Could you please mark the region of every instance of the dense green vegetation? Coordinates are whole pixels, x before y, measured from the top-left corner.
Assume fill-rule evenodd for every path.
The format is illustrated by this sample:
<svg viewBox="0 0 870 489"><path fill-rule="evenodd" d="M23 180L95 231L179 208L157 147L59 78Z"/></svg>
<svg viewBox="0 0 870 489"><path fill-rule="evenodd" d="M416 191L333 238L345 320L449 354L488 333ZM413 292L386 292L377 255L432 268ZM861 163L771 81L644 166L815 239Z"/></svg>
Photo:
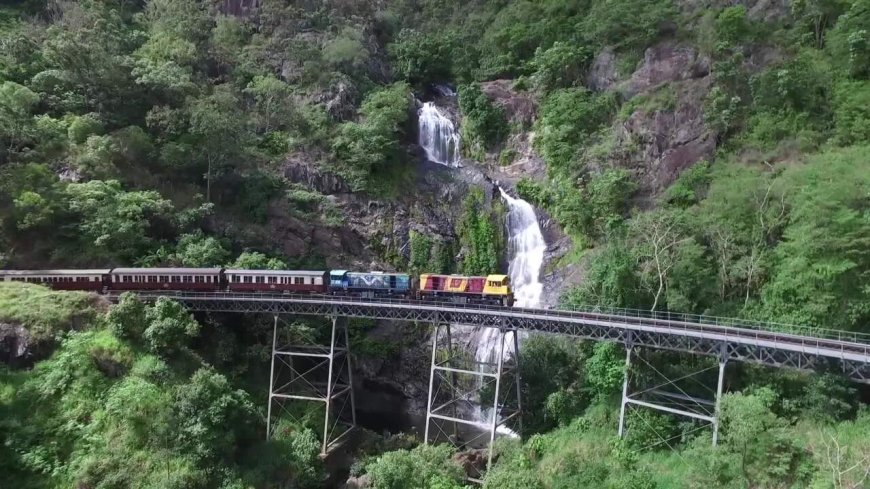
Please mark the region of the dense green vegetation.
<svg viewBox="0 0 870 489"><path fill-rule="evenodd" d="M711 7L669 0L524 0L308 2L265 0L243 16L228 15L229 2L202 0L27 1L4 2L0 15L0 266L228 266L275 269L324 262L315 243L299 256L278 256L279 245L255 231L278 217L332 231L349 221L334 200L307 186L285 182L282 172L288 160L340 177L361 202L406 197L415 191L413 97L444 81L456 85L465 155L480 161L510 163L526 139L546 164L546 180L520 180L518 193L553 216L576 248L562 260L580 260L583 282L563 296L563 303L716 314L867 332L870 321L870 34L869 0L800 0ZM262 442L263 387L248 372L263 365L271 332L253 320L241 334L218 317L193 318L172 301L147 306L128 297L112 308L91 297L17 285L0 287L0 322L23 326L38 348L33 369L0 368L0 485L13 487L160 488L322 487L324 472L312 419L280 422L273 441ZM532 337L522 347L526 440L504 443L485 488L842 488L867 485L870 420L856 390L833 373L817 376L730 366L719 448L698 425L640 410L630 412L626 439L614 437L624 352L617 344L586 344ZM385 262L412 272L492 273L504 268L503 208L477 188L464 197L450 240L417 225L399 239L392 216L384 215L377 241L366 245ZM718 147L706 162L692 162L668 188L654 188L643 174L654 164L624 129L629 122L681 116L696 111ZM380 444L360 457L351 474L368 476L373 488L457 489L463 472L447 447L421 447L408 441ZM652 45L661 42L694 49L710 61L701 101L686 111L686 87L668 82L637 94L620 89ZM511 123L506 109L486 96L485 83L497 79L538 103L533 122ZM398 345L367 337L371 322L352 324L351 343L362 356L389 358ZM589 82L593 60L606 48L611 55L617 85L600 91ZM648 361L674 374L690 371L697 359L654 353Z"/></svg>
<svg viewBox="0 0 870 489"><path fill-rule="evenodd" d="M60 344L56 351L30 371L0 370L0 466L5 486L25 488L60 487L110 487L173 488L212 487L236 488L294 483L294 487L318 487L322 476L317 436L301 426L281 426L272 442L262 442L262 417L250 394L233 386L231 379L207 360L209 349L192 349L194 342L202 342L199 323L177 303L161 300L150 307L127 295L106 314L98 313L77 293L46 293L41 287L16 285L0 288L4 314L15 314L15 307L5 305L23 294L31 307L48 315L6 316L39 335L46 321L53 321ZM65 318L50 315L51 308L64 308Z"/></svg>

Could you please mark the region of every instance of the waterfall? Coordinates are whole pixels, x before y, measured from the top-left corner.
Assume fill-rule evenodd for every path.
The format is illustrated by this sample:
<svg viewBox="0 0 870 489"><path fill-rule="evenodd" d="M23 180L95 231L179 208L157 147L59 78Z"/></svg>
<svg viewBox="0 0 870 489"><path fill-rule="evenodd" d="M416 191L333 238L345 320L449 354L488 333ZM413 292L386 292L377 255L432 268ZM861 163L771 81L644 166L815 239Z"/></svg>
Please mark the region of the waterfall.
<svg viewBox="0 0 870 489"><path fill-rule="evenodd" d="M507 226L509 237L509 249L510 253L509 274L515 297L515 306L532 308L539 307L543 288L540 278L540 272L543 264L546 244L533 206L521 199L512 197L499 187L502 197L508 204Z"/></svg>
<svg viewBox="0 0 870 489"><path fill-rule="evenodd" d="M419 124L419 144L425 151L428 159L432 162L450 167L459 167L459 149L460 139L452 121L441 113L437 107L431 102L425 102L418 112Z"/></svg>
<svg viewBox="0 0 870 489"><path fill-rule="evenodd" d="M512 197L499 187L501 195L509 207L506 222L509 239L509 250L510 258L508 272L515 298L514 307L539 308L543 285L540 281L540 275L546 249L546 244L533 206L521 199ZM476 362L495 363L498 359L498 330L491 328L483 328L478 339L475 354ZM505 345L505 353L513 354L513 343Z"/></svg>
<svg viewBox="0 0 870 489"><path fill-rule="evenodd" d="M540 281L540 275L546 249L546 244L533 206L521 199L512 197L499 187L500 192L508 207L506 223L509 239L509 251L510 259L508 272L515 297L515 307L535 308L540 306L543 285ZM494 328L482 328L479 332L475 354L475 362L493 364L497 362L500 349L499 340L499 331ZM503 355L515 355L512 338L506 338ZM482 409L477 415L479 420L488 422L492 409ZM509 436L518 436L506 427L500 427L499 432Z"/></svg>

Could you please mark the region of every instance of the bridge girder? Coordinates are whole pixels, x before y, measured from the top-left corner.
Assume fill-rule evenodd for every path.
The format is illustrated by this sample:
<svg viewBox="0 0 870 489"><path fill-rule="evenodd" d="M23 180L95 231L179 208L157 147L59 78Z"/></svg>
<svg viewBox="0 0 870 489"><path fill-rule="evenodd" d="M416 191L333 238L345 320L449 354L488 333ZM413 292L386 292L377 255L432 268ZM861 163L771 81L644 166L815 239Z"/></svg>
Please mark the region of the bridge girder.
<svg viewBox="0 0 870 489"><path fill-rule="evenodd" d="M812 370L827 367L836 369L856 382L870 383L870 344L852 343L760 330L753 330L701 324L692 324L639 317L628 317L554 310L533 310L400 301L361 300L327 296L292 296L252 294L144 292L138 295L147 301L166 296L182 303L191 310L209 312L260 313L274 315L307 315L362 318L499 328L570 336L592 340L625 343L630 335L633 345L717 357L721 356L725 344L725 360L756 363L781 368Z"/></svg>

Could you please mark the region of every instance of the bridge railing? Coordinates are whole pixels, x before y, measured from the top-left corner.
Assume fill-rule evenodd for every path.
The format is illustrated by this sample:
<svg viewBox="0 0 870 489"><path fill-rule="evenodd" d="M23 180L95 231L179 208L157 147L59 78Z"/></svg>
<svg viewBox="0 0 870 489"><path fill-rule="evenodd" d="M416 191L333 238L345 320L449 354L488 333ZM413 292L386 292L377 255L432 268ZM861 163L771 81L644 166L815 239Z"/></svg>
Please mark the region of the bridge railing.
<svg viewBox="0 0 870 489"><path fill-rule="evenodd" d="M861 345L865 351L870 352L870 334L787 324L703 315L598 306L557 307L552 309L506 308L501 306L475 305L439 302L425 302L403 299L374 299L340 296L246 293L226 293L155 291L150 294L184 299L213 299L218 297L240 300L282 300L335 302L420 307L439 306L472 311L486 311L497 312L514 311L518 313L573 317L593 315L604 321L613 321L617 319L628 324L662 326L674 331L701 331L729 334L764 336L767 340L799 343L809 346L824 346L811 339L857 344Z"/></svg>
<svg viewBox="0 0 870 489"><path fill-rule="evenodd" d="M752 330L848 342L870 344L870 334L859 332L829 329L791 324L729 317L658 311L600 306L560 306L552 310L625 317L630 318L663 321L674 323L688 323L700 325L707 325L748 330Z"/></svg>

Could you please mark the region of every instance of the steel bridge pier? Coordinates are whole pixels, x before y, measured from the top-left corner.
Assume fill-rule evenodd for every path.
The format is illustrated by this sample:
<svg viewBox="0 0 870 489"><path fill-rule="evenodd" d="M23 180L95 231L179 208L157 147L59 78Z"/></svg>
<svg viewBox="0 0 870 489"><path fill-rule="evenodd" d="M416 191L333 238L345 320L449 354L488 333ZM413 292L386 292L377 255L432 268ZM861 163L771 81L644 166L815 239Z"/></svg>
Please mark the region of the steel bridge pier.
<svg viewBox="0 0 870 489"><path fill-rule="evenodd" d="M688 373L681 373L676 377L672 377L645 360L640 349L631 342L630 338L626 345L626 357L617 435L622 439L626 434L626 416L629 408L646 408L669 414L701 421L701 425L692 430L693 432L708 427L712 427L712 444L716 447L718 439L720 407L724 384L724 376L728 358L726 352L728 347L723 342L717 365L703 366ZM715 392L704 382L711 381L711 372L718 369ZM666 438L656 433L660 440L652 446L662 444L671 446L671 438ZM633 369L638 373L638 379L632 382L631 373ZM640 361L636 367L632 365L632 357ZM709 394L712 399L697 394L700 390L701 394ZM639 375L642 368L645 375Z"/></svg>
<svg viewBox="0 0 870 489"><path fill-rule="evenodd" d="M517 354L519 350L517 331L511 328L485 328L494 334L495 358L477 359L469 356L460 345L456 344L451 323L436 322L433 326L429 385L424 440L426 444L446 442L460 449L486 446L486 466L488 471L493 461L493 444L497 435L518 436L522 432L519 358ZM483 472L476 467L470 467L469 479L478 482L482 480Z"/></svg>
<svg viewBox="0 0 870 489"><path fill-rule="evenodd" d="M295 338L282 339L277 314L274 318L266 438L271 438L280 424L273 421L273 407L282 414L298 421L301 413L291 410L286 402L292 400L313 402L323 406L323 423L321 455L324 456L356 428L356 418L351 359L346 317L332 316L331 321L330 345L310 345L298 344Z"/></svg>

